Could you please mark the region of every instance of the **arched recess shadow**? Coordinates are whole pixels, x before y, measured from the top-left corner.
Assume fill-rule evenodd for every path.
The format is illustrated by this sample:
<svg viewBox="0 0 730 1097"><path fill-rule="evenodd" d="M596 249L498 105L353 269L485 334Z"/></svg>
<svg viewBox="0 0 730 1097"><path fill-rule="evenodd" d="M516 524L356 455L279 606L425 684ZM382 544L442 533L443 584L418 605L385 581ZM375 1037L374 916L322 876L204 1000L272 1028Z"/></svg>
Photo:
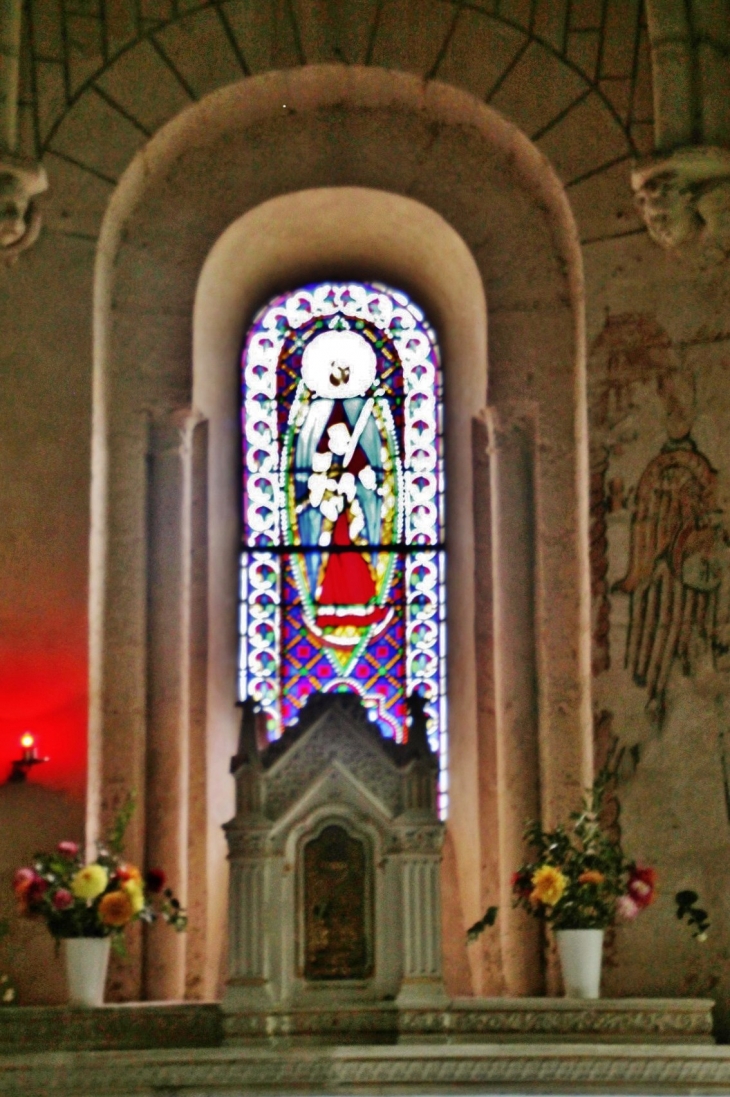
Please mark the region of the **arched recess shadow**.
<svg viewBox="0 0 730 1097"><path fill-rule="evenodd" d="M111 201L100 240L96 274L91 599L90 836L129 786L146 791L129 855L165 861L191 906L188 941L157 940L130 968L120 995L146 994L161 997L215 993L225 913L225 880L219 824L232 812L226 772L236 733L232 667L237 519L226 454L232 454L237 426L230 412L239 342L254 307L297 274L378 274L415 292L438 325L446 360L450 570L450 674L453 804L451 820L463 921L478 917L485 900L506 899L525 815L540 812L549 820L572 804L590 769L586 446L581 263L574 225L562 188L544 158L519 131L473 98L450 87L380 70L325 66L252 78L214 93L170 122L131 163ZM537 938L510 917L508 902L499 935L470 955L475 991L526 993L541 988ZM404 208L416 207L407 250L390 239ZM489 313L490 411L486 407L484 299ZM219 277L224 268L239 273L238 319L233 321L234 281ZM194 353L192 319L200 271L211 252L198 292ZM356 210L350 188L367 188L365 199ZM318 266L310 247L317 238L323 249ZM335 269L337 227L342 267Z"/></svg>

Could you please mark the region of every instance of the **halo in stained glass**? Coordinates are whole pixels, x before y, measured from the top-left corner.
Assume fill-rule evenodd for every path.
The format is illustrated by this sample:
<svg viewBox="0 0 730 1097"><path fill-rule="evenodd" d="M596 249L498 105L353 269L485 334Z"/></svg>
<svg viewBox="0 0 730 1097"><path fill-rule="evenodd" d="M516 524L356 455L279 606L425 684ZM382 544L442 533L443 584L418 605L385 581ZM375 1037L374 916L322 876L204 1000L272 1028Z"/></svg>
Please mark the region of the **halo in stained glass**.
<svg viewBox="0 0 730 1097"><path fill-rule="evenodd" d="M306 286L275 298L258 313L247 335L242 357L243 530L242 534L239 697L251 697L266 714L269 734L276 738L296 717L312 692L348 690L357 693L383 734L404 742L408 737L407 696L417 691L425 698L431 744L441 757L441 810L446 806L445 577L443 530L442 381L437 337L421 310L404 292L376 283L326 283Z"/></svg>

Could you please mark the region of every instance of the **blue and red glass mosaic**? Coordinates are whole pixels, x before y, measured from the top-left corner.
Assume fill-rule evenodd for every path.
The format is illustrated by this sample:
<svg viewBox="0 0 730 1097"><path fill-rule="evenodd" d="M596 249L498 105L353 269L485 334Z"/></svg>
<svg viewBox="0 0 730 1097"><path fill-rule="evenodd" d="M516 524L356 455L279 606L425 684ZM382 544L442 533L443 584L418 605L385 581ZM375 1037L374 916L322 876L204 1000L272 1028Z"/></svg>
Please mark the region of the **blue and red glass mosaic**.
<svg viewBox="0 0 730 1097"><path fill-rule="evenodd" d="M379 284L322 283L277 297L261 310L248 333L242 359L243 530L241 566L240 698L252 697L266 714L271 738L296 721L300 708L314 691L356 691L383 734L403 741L408 737L406 696L417 691L426 699L431 744L440 753L442 810L446 803L445 611L441 370L436 336L419 308L405 294Z"/></svg>

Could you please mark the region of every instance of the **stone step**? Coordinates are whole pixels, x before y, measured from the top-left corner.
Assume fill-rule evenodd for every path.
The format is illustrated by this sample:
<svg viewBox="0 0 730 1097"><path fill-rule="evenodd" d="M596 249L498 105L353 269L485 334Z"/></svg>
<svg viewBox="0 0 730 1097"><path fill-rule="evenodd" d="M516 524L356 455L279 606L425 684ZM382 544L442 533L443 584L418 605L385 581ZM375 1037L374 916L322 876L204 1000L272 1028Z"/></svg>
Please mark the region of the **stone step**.
<svg viewBox="0 0 730 1097"><path fill-rule="evenodd" d="M99 1008L28 1006L0 1008L0 1056L35 1051L75 1051L165 1048L213 1047L221 1044L223 1038L221 1010L217 1002L201 1003L183 1002L153 1003L108 1004Z"/></svg>
<svg viewBox="0 0 730 1097"><path fill-rule="evenodd" d="M400 1007L393 1002L334 1005L224 1012L218 1003L131 1003L91 1009L64 1007L3 1007L0 1011L0 1055L39 1051L75 1051L210 1047L235 1044L283 1047L294 1044L499 1043L509 1042L683 1044L712 1043L712 1001L703 999L601 999L590 1001L562 998L474 999L454 999L442 1007Z"/></svg>
<svg viewBox="0 0 730 1097"><path fill-rule="evenodd" d="M576 1094L727 1094L730 1090L730 1047L688 1045L554 1044L506 1044L304 1047L283 1049L236 1047L109 1051L54 1052L0 1055L0 1094L15 1097L133 1097L152 1094L189 1094L193 1097L247 1097L253 1095L349 1093L406 1094L487 1093Z"/></svg>
<svg viewBox="0 0 730 1097"><path fill-rule="evenodd" d="M547 1042L694 1043L712 1043L712 1001L704 999L600 999L591 1001L562 998L466 998L453 1000L443 1007L405 1007L390 1003L311 1007L223 1011L226 1044L320 1042L400 1043L415 1042L457 1043L480 1042Z"/></svg>

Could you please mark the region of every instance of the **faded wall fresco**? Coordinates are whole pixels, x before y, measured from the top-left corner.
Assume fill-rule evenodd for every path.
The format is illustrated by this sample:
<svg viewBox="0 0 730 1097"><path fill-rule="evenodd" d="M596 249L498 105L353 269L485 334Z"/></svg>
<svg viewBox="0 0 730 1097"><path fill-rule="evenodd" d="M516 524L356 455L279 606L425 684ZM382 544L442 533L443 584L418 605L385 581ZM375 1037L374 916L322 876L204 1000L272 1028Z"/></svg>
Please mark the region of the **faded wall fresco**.
<svg viewBox="0 0 730 1097"><path fill-rule="evenodd" d="M730 856L730 351L726 332L703 329L670 335L671 324L647 310L607 312L589 347L592 611L596 754L598 763L615 740L624 750L617 792L620 826L627 850L659 870L660 894L657 903L636 923L617 931L604 981L606 994L708 994L720 997L720 1029L727 1029L727 1003L730 980L730 910L722 871ZM708 943L700 946L682 931L673 914L673 894L682 887L695 888L710 911L712 926Z"/></svg>
<svg viewBox="0 0 730 1097"><path fill-rule="evenodd" d="M623 661L635 684L647 690L647 712L658 725L664 720L666 689L676 659L685 676L691 676L695 659L711 651L716 669L730 670L730 539L717 470L699 447L692 433L697 413L695 374L683 365L664 331L646 314L625 314L608 318L592 349L591 392L592 446L592 557L594 604L594 673L599 674L611 666L609 593L628 595L628 618ZM657 400L665 439L644 466L636 483L634 453L638 457L648 432L653 442L654 430L641 430L642 403L648 405ZM628 516L628 550L625 574L611 585L608 579L609 526L622 530L625 538Z"/></svg>

